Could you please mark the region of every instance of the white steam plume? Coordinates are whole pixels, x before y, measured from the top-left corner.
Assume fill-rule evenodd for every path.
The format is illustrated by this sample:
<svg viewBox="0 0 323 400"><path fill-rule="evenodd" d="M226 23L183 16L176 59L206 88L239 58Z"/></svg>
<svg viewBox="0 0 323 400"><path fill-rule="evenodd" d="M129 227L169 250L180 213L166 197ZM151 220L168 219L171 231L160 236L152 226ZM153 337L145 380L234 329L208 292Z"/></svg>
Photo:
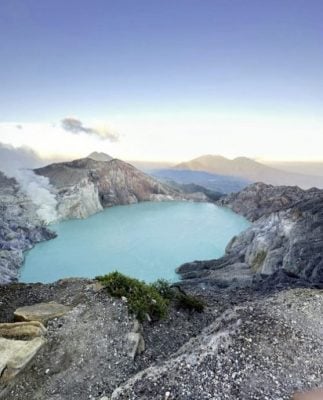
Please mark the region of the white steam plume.
<svg viewBox="0 0 323 400"><path fill-rule="evenodd" d="M48 178L35 174L32 170L26 168L33 168L38 166L41 164L41 160L30 148L15 148L10 145L5 145L0 143L0 170L5 173L8 177L14 177L19 183L22 189L31 199L37 207L37 215L46 223L54 222L57 218L57 212L56 210L57 202L53 188L50 184Z"/></svg>

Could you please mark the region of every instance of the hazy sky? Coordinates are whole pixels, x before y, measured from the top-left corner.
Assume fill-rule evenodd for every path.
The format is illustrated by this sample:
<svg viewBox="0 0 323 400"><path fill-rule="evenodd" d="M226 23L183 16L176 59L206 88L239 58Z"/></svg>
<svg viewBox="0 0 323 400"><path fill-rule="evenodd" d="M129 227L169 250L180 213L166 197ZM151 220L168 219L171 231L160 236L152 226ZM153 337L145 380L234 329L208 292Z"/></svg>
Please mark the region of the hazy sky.
<svg viewBox="0 0 323 400"><path fill-rule="evenodd" d="M84 155L93 150L105 151L117 157L129 159L183 160L207 153L222 154L229 157L246 156L270 159L307 160L323 160L323 0L309 0L84 0L1 0L0 15L0 142L29 146L45 156L60 154L75 156ZM61 121L69 116L80 120L81 128L75 131L61 127Z"/></svg>

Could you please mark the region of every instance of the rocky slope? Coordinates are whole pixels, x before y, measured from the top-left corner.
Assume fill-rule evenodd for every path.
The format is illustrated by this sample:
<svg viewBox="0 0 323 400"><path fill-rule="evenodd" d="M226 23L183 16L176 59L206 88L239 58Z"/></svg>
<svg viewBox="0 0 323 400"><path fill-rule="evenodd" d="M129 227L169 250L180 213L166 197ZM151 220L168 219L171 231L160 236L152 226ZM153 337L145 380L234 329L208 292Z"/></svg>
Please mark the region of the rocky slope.
<svg viewBox="0 0 323 400"><path fill-rule="evenodd" d="M323 294L321 290L283 287L269 290L267 286L255 286L243 289L229 289L207 290L199 293L209 305L203 314L172 309L166 320L153 323L145 322L142 329L146 349L133 358L133 334L136 323L133 317L128 314L126 303L112 298L93 281L81 280L65 280L49 285L34 284L30 285L19 284L0 287L0 296L5 307L0 308L0 322L11 322L16 308L22 305L31 305L39 302L58 301L69 307L69 312L48 322L45 342L31 362L13 381L5 383L0 376L0 398L8 400L75 400L128 400L195 400L199 399L258 400L290 400L294 392L322 386L323 366L321 354L323 350L322 329Z"/></svg>
<svg viewBox="0 0 323 400"><path fill-rule="evenodd" d="M126 163L120 160L116 159L107 162L94 160L89 158L85 158L69 162L53 164L46 167L34 170L37 174L49 177L50 183L57 189L58 211L60 219L75 218L84 218L99 211L107 207L134 203L142 201L158 201L191 198L187 195L183 195L180 191L163 184Z"/></svg>
<svg viewBox="0 0 323 400"><path fill-rule="evenodd" d="M9 282L17 278L18 270L23 262L23 252L31 248L35 243L55 237L54 233L47 229L39 218L36 212L36 207L26 195L21 191L19 186L15 179L9 179L0 172L0 271L0 284Z"/></svg>
<svg viewBox="0 0 323 400"><path fill-rule="evenodd" d="M248 400L290 400L296 391L304 391L323 384L322 373L323 364L320 355L323 343L321 334L322 322L318 315L322 310L322 293L308 290L290 290L256 301L241 303L237 306L230 306L196 337L191 339L175 353L165 361L154 365L135 375L114 391L111 400L139 399L143 400L154 399L158 400L173 399L179 400L196 399L205 400L209 399Z"/></svg>
<svg viewBox="0 0 323 400"><path fill-rule="evenodd" d="M184 279L189 279L189 283L201 283L224 285L250 283L253 279L282 272L291 277L296 277L323 285L323 191L318 189L302 190L297 187L276 187L259 183L250 186L241 192L219 200L220 205L228 207L253 221L252 227L231 240L227 247L224 257L217 260L194 262L183 265L178 270Z"/></svg>
<svg viewBox="0 0 323 400"><path fill-rule="evenodd" d="M18 307L35 304L42 302L56 301L70 307L70 312L61 317L50 320L47 325L46 343L28 368L21 372L15 380L8 384L0 379L0 398L8 400L19 399L34 400L75 400L99 399L105 395L109 395L128 378L158 360L164 360L183 345L190 336L198 334L211 320L211 314L190 314L185 311L181 312L173 309L166 320L153 323L145 322L143 332L146 348L144 353L140 353L134 359L134 351L137 351L133 333L137 331L138 321L128 313L126 302L112 298L93 281L78 279L69 279L49 285L37 284L21 284L0 286L0 297L2 301L0 308L0 323L13 322L14 312ZM174 337L170 343L169 336Z"/></svg>

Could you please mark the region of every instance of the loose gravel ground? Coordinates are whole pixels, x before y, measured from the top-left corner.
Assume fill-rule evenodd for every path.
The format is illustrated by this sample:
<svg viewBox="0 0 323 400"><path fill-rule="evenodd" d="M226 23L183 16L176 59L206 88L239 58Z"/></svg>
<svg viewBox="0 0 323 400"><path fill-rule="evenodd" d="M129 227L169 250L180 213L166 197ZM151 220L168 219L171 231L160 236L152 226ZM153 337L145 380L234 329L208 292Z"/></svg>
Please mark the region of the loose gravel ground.
<svg viewBox="0 0 323 400"><path fill-rule="evenodd" d="M98 399L113 392L113 390L139 371L158 361L164 360L183 345L190 337L198 335L202 329L212 321L213 317L211 313L192 313L171 309L168 317L162 321L144 324L143 334L146 344L146 352L132 360L131 354L132 346L127 337L134 327L134 317L128 314L126 303L112 298L104 291L98 291L92 280L70 279L47 285L39 284L14 284L0 287L0 322L9 322L13 320L13 311L23 305L31 305L41 302L56 301L63 304L73 306L72 310L64 316L48 322L47 343L34 359L29 367L19 375L13 384L8 388L4 398L8 400L73 400Z"/></svg>

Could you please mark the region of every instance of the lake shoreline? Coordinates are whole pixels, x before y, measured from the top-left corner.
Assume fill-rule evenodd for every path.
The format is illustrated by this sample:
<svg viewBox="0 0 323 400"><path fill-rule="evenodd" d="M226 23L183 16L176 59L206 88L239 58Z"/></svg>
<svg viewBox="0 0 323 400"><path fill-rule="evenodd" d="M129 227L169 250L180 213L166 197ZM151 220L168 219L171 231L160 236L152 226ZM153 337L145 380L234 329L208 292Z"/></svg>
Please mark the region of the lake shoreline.
<svg viewBox="0 0 323 400"><path fill-rule="evenodd" d="M51 225L57 234L57 238L53 241L41 243L26 254L26 260L21 270L20 281L25 282L39 281L46 282L52 282L59 279L75 276L89 278L121 268L122 273L150 282L159 278L163 278L173 281L179 280L174 270L184 262L194 259L204 259L218 257L222 255L227 244L232 237L249 226L248 222L242 217L224 208L220 208L213 203L205 202L170 201L157 203L153 202L144 202L123 206L115 206L107 209L84 220L76 219L62 222L57 225ZM44 270L43 275L47 280L43 279L39 276L26 274L26 268L35 270L38 266ZM69 264L74 270L67 276ZM159 270L161 274L153 274L153 269ZM44 260L38 260L44 251ZM138 274L139 269L143 270ZM89 255L92 251L93 256Z"/></svg>

